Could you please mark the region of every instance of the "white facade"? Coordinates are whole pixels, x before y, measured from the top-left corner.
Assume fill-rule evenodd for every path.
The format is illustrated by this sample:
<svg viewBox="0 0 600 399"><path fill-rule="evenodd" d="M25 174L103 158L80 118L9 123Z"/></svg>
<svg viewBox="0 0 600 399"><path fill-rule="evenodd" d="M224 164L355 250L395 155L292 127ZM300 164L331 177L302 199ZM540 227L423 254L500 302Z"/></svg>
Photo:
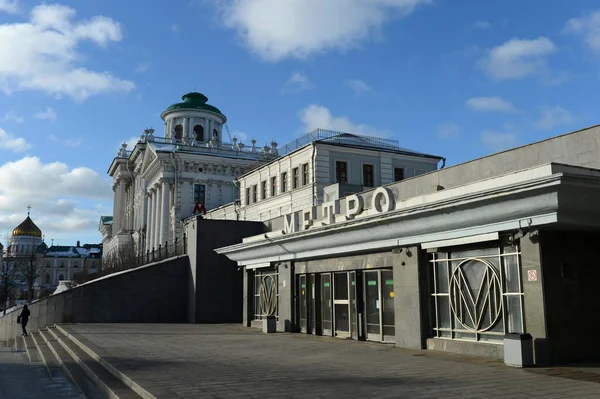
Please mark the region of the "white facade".
<svg viewBox="0 0 600 399"><path fill-rule="evenodd" d="M217 108L206 104L206 97L199 93L190 93L183 96L184 102L170 106L161 116L165 126L164 137L154 137L153 130L148 129L130 153L124 146L112 163L108 172L113 178L114 206L112 217L102 216L99 229L103 235L104 250L102 256L107 257L132 244L139 255L182 238L182 220L191 216L203 206L207 211L238 200L238 191L234 184L234 179L251 169L277 157L276 148L257 148L254 141L250 148L233 138L230 143L223 143L222 130L226 118Z"/></svg>
<svg viewBox="0 0 600 399"><path fill-rule="evenodd" d="M240 204L221 208L209 213L208 217L220 219L234 219L254 221L265 221L327 202L375 187L416 176L436 170L441 157L424 154L401 148L396 141L329 131L319 129L280 149L279 153L288 152L267 164L237 178L240 190Z"/></svg>

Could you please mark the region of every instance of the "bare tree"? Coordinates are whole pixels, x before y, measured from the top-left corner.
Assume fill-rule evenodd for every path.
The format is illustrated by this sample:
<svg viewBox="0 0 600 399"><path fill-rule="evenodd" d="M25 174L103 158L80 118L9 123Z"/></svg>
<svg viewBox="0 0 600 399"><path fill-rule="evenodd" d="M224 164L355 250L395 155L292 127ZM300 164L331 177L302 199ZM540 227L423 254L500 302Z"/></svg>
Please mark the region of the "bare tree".
<svg viewBox="0 0 600 399"><path fill-rule="evenodd" d="M31 253L31 254L21 257L21 261L19 263L19 274L22 279L27 283L28 289L28 300L31 301L34 299L34 286L35 282L39 279L41 272L41 260L35 253Z"/></svg>
<svg viewBox="0 0 600 399"><path fill-rule="evenodd" d="M0 280L2 299L4 306L4 315L8 307L8 299L11 294L16 286L19 282L19 269L20 263L18 259L9 257L0 262Z"/></svg>

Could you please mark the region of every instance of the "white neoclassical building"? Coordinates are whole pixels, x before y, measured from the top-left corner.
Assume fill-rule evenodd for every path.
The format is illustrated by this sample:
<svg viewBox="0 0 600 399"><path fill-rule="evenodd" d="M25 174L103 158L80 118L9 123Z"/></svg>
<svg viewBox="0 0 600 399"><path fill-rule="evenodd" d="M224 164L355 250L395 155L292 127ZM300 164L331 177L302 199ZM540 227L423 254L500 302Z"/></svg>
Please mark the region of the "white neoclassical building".
<svg viewBox="0 0 600 399"><path fill-rule="evenodd" d="M234 138L223 138L223 128L227 118L219 109L207 103L207 97L200 93L189 93L182 96L183 102L171 105L160 115L164 122L164 137L155 137L153 129L146 129L138 142L130 152L125 143L109 167L108 173L113 179L114 201L113 216L101 216L99 229L103 236L104 257L110 256L120 249L133 245L139 254L182 238L182 221L195 213L216 208L239 199L239 190L234 185L234 179L252 169L275 158L277 154L277 143L259 148L253 139L249 147Z"/></svg>

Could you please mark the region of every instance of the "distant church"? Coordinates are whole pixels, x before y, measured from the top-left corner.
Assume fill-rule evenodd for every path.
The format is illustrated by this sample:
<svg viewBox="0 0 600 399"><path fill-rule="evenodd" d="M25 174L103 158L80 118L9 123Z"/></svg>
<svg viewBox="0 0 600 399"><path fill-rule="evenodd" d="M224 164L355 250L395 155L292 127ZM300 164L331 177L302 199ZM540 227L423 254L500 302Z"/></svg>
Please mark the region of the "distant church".
<svg viewBox="0 0 600 399"><path fill-rule="evenodd" d="M169 106L161 115L164 125L164 137L155 137L153 129L146 129L132 150L128 151L125 143L111 164L108 173L113 179L114 203L113 215L101 217L99 229L103 236L103 251L105 257L117 253L120 249L133 247L139 255L183 237L182 221L196 213L203 213L239 199L239 190L234 184L235 178L277 157L277 143L259 148L254 139L248 146L233 137L224 137L223 130L227 131L226 124L227 118L219 109L207 103L208 99L204 94L194 92L183 95L182 102Z"/></svg>

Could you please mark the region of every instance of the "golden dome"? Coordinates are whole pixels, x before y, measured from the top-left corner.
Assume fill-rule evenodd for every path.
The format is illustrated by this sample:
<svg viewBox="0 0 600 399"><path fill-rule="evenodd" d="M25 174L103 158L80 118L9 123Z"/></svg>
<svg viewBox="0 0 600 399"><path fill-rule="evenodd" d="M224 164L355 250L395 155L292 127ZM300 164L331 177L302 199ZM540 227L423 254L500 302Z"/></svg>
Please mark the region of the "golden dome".
<svg viewBox="0 0 600 399"><path fill-rule="evenodd" d="M18 226L14 229L12 235L15 236L27 236L42 237L42 232L35 224L28 215L26 219Z"/></svg>

